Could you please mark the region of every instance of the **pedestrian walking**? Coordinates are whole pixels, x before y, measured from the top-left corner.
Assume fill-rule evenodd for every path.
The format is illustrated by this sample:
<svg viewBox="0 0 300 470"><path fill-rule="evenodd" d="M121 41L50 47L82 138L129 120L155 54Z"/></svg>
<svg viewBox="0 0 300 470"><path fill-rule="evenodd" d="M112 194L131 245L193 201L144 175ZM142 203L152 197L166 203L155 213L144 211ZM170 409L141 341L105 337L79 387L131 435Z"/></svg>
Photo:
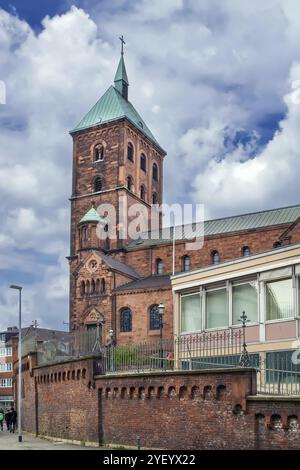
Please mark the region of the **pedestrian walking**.
<svg viewBox="0 0 300 470"><path fill-rule="evenodd" d="M6 408L5 415L5 419L7 431L11 430L10 429L10 411L7 409Z"/></svg>
<svg viewBox="0 0 300 470"><path fill-rule="evenodd" d="M0 409L0 428L2 432L3 430L4 414L4 410L2 409Z"/></svg>
<svg viewBox="0 0 300 470"><path fill-rule="evenodd" d="M12 406L10 413L10 431L11 433L15 433L17 420L17 413Z"/></svg>

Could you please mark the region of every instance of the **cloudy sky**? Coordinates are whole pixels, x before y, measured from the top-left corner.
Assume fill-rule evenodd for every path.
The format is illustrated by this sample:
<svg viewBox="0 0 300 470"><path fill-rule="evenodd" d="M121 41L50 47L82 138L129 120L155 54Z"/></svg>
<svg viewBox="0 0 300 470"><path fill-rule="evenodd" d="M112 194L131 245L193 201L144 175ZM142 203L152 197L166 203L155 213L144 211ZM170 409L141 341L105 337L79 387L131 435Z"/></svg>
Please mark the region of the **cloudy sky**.
<svg viewBox="0 0 300 470"><path fill-rule="evenodd" d="M90 0L68 1L0 0L0 79L6 84L6 104L0 104L0 329L17 323L16 294L7 288L11 282L24 284L24 322L28 324L36 318L41 326L63 328L63 321L68 321L68 275L69 199L71 191L71 164L72 142L68 133L111 84L119 58L119 35L124 34L126 41L126 64L130 82L130 98L168 154L165 164L165 202L191 202L204 203L207 218L299 203L300 143L300 2L296 0L254 0L247 2L236 0Z"/></svg>

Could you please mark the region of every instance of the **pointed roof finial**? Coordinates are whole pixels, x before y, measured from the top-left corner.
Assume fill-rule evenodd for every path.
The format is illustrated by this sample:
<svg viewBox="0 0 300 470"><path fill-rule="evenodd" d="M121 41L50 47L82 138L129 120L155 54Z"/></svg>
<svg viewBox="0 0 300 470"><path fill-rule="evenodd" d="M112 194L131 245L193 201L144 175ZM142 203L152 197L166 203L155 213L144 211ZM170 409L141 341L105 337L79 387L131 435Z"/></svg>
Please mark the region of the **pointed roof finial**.
<svg viewBox="0 0 300 470"><path fill-rule="evenodd" d="M124 55L124 46L126 43L124 39L123 35L120 37L119 38L121 42L121 55Z"/></svg>

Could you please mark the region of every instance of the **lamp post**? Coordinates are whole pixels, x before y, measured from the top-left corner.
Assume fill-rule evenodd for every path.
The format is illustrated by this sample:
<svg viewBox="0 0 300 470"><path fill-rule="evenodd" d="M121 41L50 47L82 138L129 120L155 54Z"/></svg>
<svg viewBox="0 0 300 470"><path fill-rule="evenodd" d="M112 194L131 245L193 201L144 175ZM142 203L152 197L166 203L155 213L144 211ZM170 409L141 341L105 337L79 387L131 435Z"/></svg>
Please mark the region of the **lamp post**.
<svg viewBox="0 0 300 470"><path fill-rule="evenodd" d="M109 345L110 363L110 370L112 373L113 369L113 350L114 342L113 340L114 336L114 332L111 328L109 331Z"/></svg>
<svg viewBox="0 0 300 470"><path fill-rule="evenodd" d="M21 405L22 393L21 387L22 389L22 336L21 329L22 323L21 319L22 311L22 286L12 285L9 288L14 289L19 291L19 323L18 346L18 441L22 443L22 432L21 428L22 422L21 417L22 407Z"/></svg>
<svg viewBox="0 0 300 470"><path fill-rule="evenodd" d="M159 319L160 338L160 351L161 365L162 370L164 365L163 352L163 319L165 308L164 304L160 303L158 307Z"/></svg>
<svg viewBox="0 0 300 470"><path fill-rule="evenodd" d="M239 365L242 367L249 367L251 366L251 362L249 354L247 349L246 338L246 333L245 331L246 327L246 323L250 320L247 320L247 316L244 310L242 314L240 317L240 321L242 322L243 342L243 347L242 352L240 358Z"/></svg>

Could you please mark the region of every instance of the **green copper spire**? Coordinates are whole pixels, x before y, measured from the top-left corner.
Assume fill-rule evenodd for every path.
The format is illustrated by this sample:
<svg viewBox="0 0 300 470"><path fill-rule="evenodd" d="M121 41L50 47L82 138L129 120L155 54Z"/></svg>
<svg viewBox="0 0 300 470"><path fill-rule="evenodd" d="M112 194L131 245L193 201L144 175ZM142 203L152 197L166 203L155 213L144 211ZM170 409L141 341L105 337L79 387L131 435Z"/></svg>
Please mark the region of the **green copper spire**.
<svg viewBox="0 0 300 470"><path fill-rule="evenodd" d="M121 56L115 77L114 79L115 87L123 97L124 99L128 100L128 89L129 83L126 70L124 59L124 51L123 47L125 43L125 42L122 35L119 39L120 39L121 43Z"/></svg>
<svg viewBox="0 0 300 470"><path fill-rule="evenodd" d="M124 54L123 48L124 42L123 36L121 39L121 56L114 80L114 87L112 84L85 116L81 120L75 128L71 132L71 134L103 124L119 120L125 118L156 145L165 155L165 152L158 143L150 130L142 118L128 99L128 89L129 83L127 75L123 56Z"/></svg>

